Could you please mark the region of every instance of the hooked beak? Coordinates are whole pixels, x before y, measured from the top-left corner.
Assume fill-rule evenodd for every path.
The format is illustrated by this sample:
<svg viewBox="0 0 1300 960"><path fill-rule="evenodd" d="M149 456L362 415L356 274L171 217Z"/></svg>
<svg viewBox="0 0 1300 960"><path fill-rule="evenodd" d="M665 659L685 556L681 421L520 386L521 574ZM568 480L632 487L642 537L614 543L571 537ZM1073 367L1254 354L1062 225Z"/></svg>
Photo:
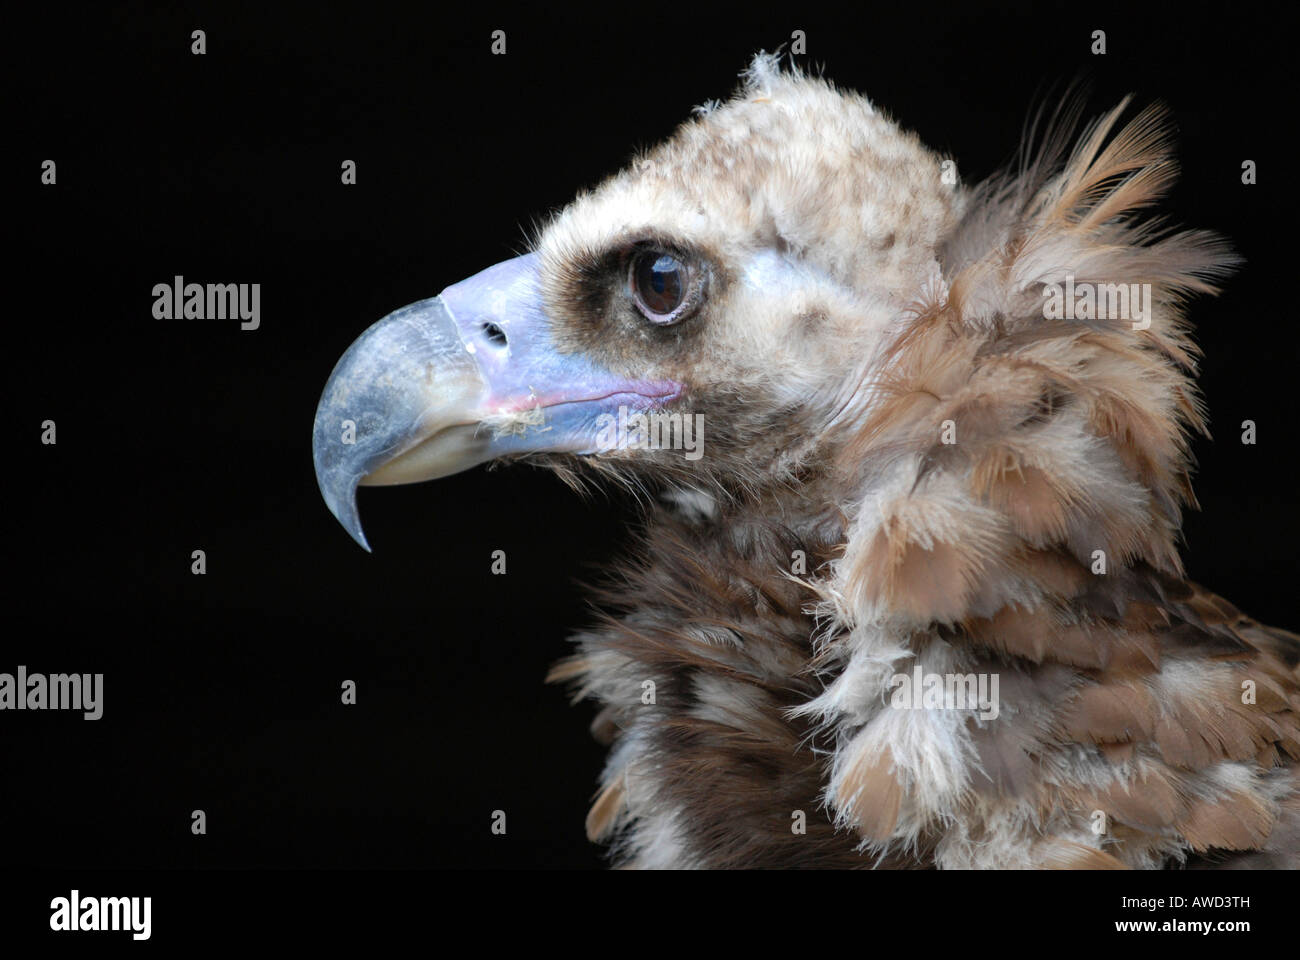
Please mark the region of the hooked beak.
<svg viewBox="0 0 1300 960"><path fill-rule="evenodd" d="M327 381L315 415L312 452L319 486L328 508L361 546L369 551L355 503L356 486L412 483L457 473L498 457L543 452L595 453L605 448L599 439L602 414L615 414L620 406L639 413L678 397L682 385L669 381L634 380L614 375L582 355L557 353L541 300L536 253L498 264L445 290L438 296L403 307L370 327L344 353Z"/></svg>

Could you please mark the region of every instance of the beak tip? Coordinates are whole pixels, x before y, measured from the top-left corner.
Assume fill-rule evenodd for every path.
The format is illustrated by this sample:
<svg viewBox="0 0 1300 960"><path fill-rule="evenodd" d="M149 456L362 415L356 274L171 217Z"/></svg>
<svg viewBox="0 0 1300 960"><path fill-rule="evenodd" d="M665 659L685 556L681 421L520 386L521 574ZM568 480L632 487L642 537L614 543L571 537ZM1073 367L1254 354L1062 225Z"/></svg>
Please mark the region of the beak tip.
<svg viewBox="0 0 1300 960"><path fill-rule="evenodd" d="M314 439L314 456L316 477L320 494L330 512L355 542L368 552L373 552L364 534L356 502L356 490L362 478L336 455L333 448L322 442L322 432L318 423Z"/></svg>
<svg viewBox="0 0 1300 960"><path fill-rule="evenodd" d="M354 519L350 522L340 520L346 531L357 544L368 553L373 554L373 550L367 540L354 509L353 515Z"/></svg>
<svg viewBox="0 0 1300 960"><path fill-rule="evenodd" d="M373 549L369 544L358 522L356 527L348 530L348 532L359 546L369 554L373 554Z"/></svg>
<svg viewBox="0 0 1300 960"><path fill-rule="evenodd" d="M351 482L335 485L331 483L329 490L324 482L320 484L321 493L329 510L352 539L360 546L369 553L373 552L364 533L356 503L356 490L357 484L355 480Z"/></svg>

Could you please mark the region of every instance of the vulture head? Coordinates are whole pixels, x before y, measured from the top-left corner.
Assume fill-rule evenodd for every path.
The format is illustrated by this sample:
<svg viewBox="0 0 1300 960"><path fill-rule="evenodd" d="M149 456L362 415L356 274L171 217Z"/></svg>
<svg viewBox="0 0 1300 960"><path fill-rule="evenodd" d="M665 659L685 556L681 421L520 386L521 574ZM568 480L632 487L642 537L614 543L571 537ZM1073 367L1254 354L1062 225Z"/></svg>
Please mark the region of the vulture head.
<svg viewBox="0 0 1300 960"><path fill-rule="evenodd" d="M1125 103L1072 136L1070 108L1024 146L1018 166L974 188L959 183L954 166L861 98L759 55L729 102L704 106L670 138L552 218L526 253L379 320L346 351L325 387L313 429L316 475L328 507L363 547L355 487L424 481L504 458L533 458L575 483L602 477L663 495L647 509L643 545L600 593L606 612L551 675L599 705L593 731L613 748L586 825L626 865L645 866L1163 867L1188 862L1283 865L1300 852L1298 638L1253 621L1184 578L1176 543L1189 490L1187 432L1205 429L1180 303L1226 274L1233 256L1209 233L1160 231L1138 216L1168 187L1175 170L1162 111L1149 107L1121 126Z"/></svg>

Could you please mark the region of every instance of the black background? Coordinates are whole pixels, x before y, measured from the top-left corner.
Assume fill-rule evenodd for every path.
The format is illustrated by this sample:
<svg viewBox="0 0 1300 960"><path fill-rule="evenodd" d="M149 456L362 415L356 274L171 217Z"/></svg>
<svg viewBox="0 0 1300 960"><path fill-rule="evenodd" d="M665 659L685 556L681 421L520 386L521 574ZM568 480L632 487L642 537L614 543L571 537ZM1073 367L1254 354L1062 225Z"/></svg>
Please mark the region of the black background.
<svg viewBox="0 0 1300 960"><path fill-rule="evenodd" d="M603 861L581 829L604 752L587 735L591 712L541 680L589 614L581 588L626 541L637 513L621 496L581 501L547 473L527 468L477 470L432 484L360 494L373 556L355 546L325 509L314 484L309 437L318 394L339 354L374 319L522 250L525 229L669 133L696 103L727 95L751 54L807 31L808 57L840 85L860 90L978 181L1011 157L1030 109L1077 77L1091 83L1093 114L1130 92L1171 105L1185 172L1166 209L1182 222L1226 233L1248 261L1220 298L1194 303L1214 441L1198 440L1200 512L1186 520L1189 573L1262 620L1294 628L1294 373L1298 336L1290 300L1296 189L1284 147L1293 131L1294 55L1266 7L1233 12L1207 4L1053 11L1038 3L946 10L933 4L708 8L660 3L520 12L490 3L392 10L371 5L267 11L257 5L60 7L7 22L8 325L8 576L0 671L105 673L104 719L54 712L0 713L0 864L68 867L291 866L592 867ZM242 333L236 321L154 320L152 286L180 274L188 281L261 283L262 328ZM491 550L507 551L509 575L490 575ZM190 835L191 810L207 811L208 835ZM1089 54L1092 30L1107 30L1107 56ZM1242 160L1258 162L1259 185L1240 184ZM489 54L492 30L507 30L508 54ZM1257 446L1238 442L1245 418L1259 423ZM206 30L207 55L190 55L190 31ZM358 185L340 185L342 160L357 161ZM191 550L207 551L208 574L191 576ZM342 680L357 681L358 705L340 705ZM507 836L489 833L492 810L508 812ZM39 184L43 160L57 161L57 186ZM44 419L57 421L57 446L39 443Z"/></svg>

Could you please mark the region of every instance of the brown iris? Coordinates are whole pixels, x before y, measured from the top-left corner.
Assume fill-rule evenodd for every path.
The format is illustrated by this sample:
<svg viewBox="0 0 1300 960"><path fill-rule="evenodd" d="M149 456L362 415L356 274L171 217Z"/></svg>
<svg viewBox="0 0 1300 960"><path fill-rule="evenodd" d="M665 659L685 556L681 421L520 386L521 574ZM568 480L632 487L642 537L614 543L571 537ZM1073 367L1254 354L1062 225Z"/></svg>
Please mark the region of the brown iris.
<svg viewBox="0 0 1300 960"><path fill-rule="evenodd" d="M674 256L660 251L651 250L638 253L633 259L630 271L630 282L636 302L647 319L660 324L672 323L676 320L686 299L690 278L687 266Z"/></svg>

